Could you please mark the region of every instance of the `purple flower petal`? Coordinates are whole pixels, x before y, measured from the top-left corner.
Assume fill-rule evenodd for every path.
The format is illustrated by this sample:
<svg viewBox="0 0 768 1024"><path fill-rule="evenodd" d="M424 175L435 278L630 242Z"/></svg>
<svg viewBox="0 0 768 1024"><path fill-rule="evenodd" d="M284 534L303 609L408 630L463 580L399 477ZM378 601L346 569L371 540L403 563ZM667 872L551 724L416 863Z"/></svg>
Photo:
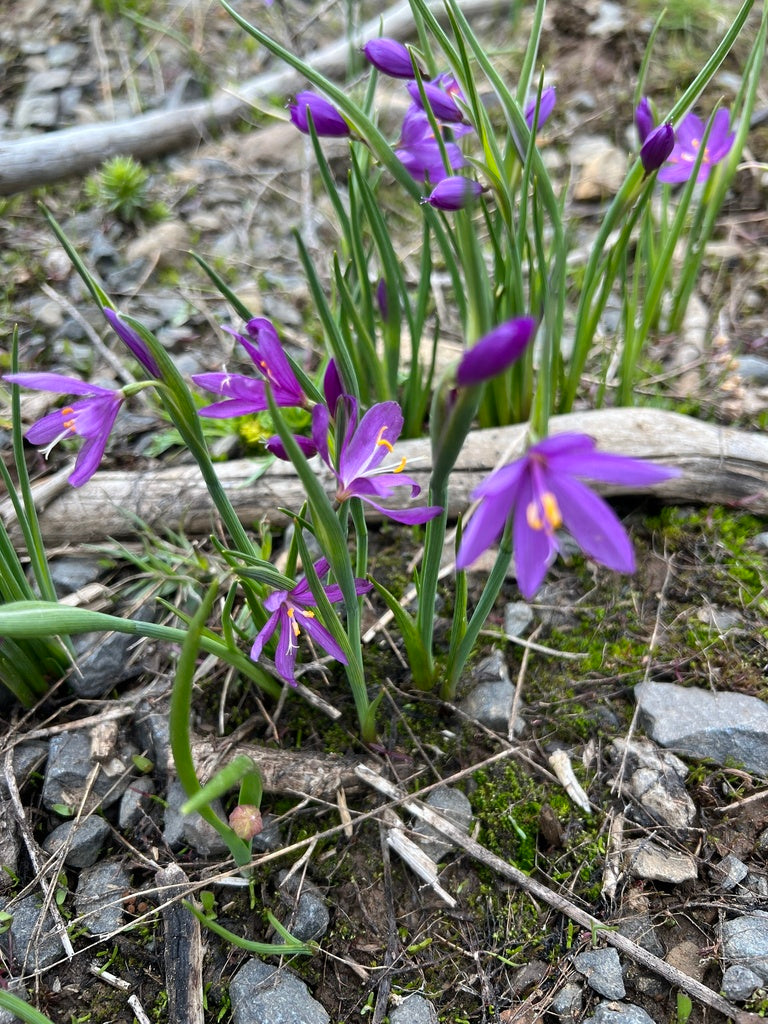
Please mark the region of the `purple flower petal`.
<svg viewBox="0 0 768 1024"><path fill-rule="evenodd" d="M454 96L462 97L454 80L443 79L432 82L425 81L422 83L425 97L436 119L448 122L458 122L463 120L463 113L455 101ZM408 83L407 87L414 102L418 107L423 108L423 102L417 82L413 81ZM449 81L453 81L453 85L448 85Z"/></svg>
<svg viewBox="0 0 768 1024"><path fill-rule="evenodd" d="M582 483L566 476L551 478L551 487L560 507L563 517L563 524L585 553L593 559L613 570L626 573L634 573L635 565L633 548L625 530L615 513L605 501Z"/></svg>
<svg viewBox="0 0 768 1024"><path fill-rule="evenodd" d="M153 377L158 378L162 376L155 360L144 341L133 328L123 322L115 311L108 307L103 307L103 314L120 338L132 352L135 357Z"/></svg>
<svg viewBox="0 0 768 1024"><path fill-rule="evenodd" d="M306 615L306 616L301 615L300 625L316 643L320 646L332 657L343 665L347 665L347 659L341 648L326 627L313 616Z"/></svg>
<svg viewBox="0 0 768 1024"><path fill-rule="evenodd" d="M438 209L449 211L455 211L464 208L482 193L483 188L480 183L464 176L453 175L445 178L437 184L428 197L424 201Z"/></svg>
<svg viewBox="0 0 768 1024"><path fill-rule="evenodd" d="M646 140L648 136L655 127L655 121L648 97L643 97L635 111L635 122L641 146Z"/></svg>
<svg viewBox="0 0 768 1024"><path fill-rule="evenodd" d="M35 390L41 390L64 394L76 394L90 396L111 396L115 394L114 390L75 378L51 372L23 372L3 375L3 379L12 383Z"/></svg>
<svg viewBox="0 0 768 1024"><path fill-rule="evenodd" d="M533 337L536 327L536 321L529 317L520 317L506 321L484 336L470 349L463 356L457 371L457 384L461 387L473 386L498 375L503 372L523 354Z"/></svg>
<svg viewBox="0 0 768 1024"><path fill-rule="evenodd" d="M669 157L675 145L675 133L671 124L667 123L654 129L649 133L642 146L640 153L640 158L644 169L647 175L659 169Z"/></svg>
<svg viewBox="0 0 768 1024"><path fill-rule="evenodd" d="M542 90L539 106L539 116L536 124L534 127L534 120L536 113L536 99L534 98L526 107L524 114L526 122L530 131L535 132L543 126L550 116L554 108L556 101L556 90L553 85Z"/></svg>
<svg viewBox="0 0 768 1024"><path fill-rule="evenodd" d="M317 136L341 137L350 135L351 131L349 126L337 109L324 97L308 91L303 91L296 94L295 102L289 106L290 119L296 127L305 134L309 134L308 111L311 115Z"/></svg>
<svg viewBox="0 0 768 1024"><path fill-rule="evenodd" d="M394 78L413 79L415 75L410 53L402 43L390 38L377 38L366 43L363 50L367 60L382 73ZM423 76L423 71L419 71Z"/></svg>
<svg viewBox="0 0 768 1024"><path fill-rule="evenodd" d="M390 401L375 405L365 413L356 430L344 440L339 458L339 474L343 488L353 483L354 479L375 470L391 451L400 434L403 424L402 412L396 402Z"/></svg>

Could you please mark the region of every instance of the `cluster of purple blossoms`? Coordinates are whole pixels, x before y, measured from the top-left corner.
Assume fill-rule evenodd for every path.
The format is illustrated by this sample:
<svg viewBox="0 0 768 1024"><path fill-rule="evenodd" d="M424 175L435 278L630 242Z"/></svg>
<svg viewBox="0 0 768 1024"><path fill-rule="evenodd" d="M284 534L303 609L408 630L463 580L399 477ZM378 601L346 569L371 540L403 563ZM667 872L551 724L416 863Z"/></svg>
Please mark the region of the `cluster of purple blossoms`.
<svg viewBox="0 0 768 1024"><path fill-rule="evenodd" d="M640 158L647 174L659 169L658 180L667 183L680 183L688 181L691 177L705 136L709 130L697 176L697 182L701 183L707 180L713 167L724 159L730 151L735 140L735 133L730 131L730 115L728 110L723 108L717 110L708 124L691 111L683 118L676 132L669 123L656 126L648 97L643 97L635 112L635 122L641 144Z"/></svg>

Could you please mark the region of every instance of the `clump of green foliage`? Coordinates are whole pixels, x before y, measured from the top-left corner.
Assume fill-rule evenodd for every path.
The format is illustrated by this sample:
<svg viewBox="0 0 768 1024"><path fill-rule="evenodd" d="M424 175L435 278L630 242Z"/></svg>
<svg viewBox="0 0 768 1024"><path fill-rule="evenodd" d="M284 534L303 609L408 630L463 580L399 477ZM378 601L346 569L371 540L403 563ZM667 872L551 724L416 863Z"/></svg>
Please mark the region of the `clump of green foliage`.
<svg viewBox="0 0 768 1024"><path fill-rule="evenodd" d="M167 209L163 203L151 201L148 189L149 175L145 168L130 155L117 155L105 162L97 172L87 179L85 187L87 197L93 202L104 207L124 223L136 223L141 220L152 221L160 220L167 216Z"/></svg>

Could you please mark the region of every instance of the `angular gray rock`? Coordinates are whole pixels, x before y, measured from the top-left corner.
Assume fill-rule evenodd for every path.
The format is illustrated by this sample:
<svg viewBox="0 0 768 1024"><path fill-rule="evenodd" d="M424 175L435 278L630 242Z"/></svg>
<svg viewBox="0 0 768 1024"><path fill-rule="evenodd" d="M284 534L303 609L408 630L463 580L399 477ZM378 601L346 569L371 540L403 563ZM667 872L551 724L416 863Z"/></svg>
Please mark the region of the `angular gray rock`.
<svg viewBox="0 0 768 1024"><path fill-rule="evenodd" d="M92 866L98 860L105 842L111 831L109 823L97 815L91 815L79 821L68 821L61 824L48 835L42 845L46 853L55 854L63 847L67 848L63 863L74 868L83 868Z"/></svg>
<svg viewBox="0 0 768 1024"><path fill-rule="evenodd" d="M633 877L659 881L670 884L679 884L697 879L697 864L694 857L684 852L666 848L650 840L640 840L628 845L626 853L629 872Z"/></svg>
<svg viewBox="0 0 768 1024"><path fill-rule="evenodd" d="M328 1013L310 994L305 983L285 967L279 969L256 958L250 958L232 979L229 988L234 1024L329 1024L330 1020Z"/></svg>
<svg viewBox="0 0 768 1024"><path fill-rule="evenodd" d="M685 830L693 824L696 814L695 805L685 789L684 780L688 772L687 765L671 752L661 750L648 740L638 739L628 741L623 738L617 738L612 742L611 755L616 765L624 765L629 777L627 789L636 804L626 813L642 824L653 824L662 823L678 830Z"/></svg>
<svg viewBox="0 0 768 1024"><path fill-rule="evenodd" d="M201 856L216 856L227 852L228 848L225 842L216 830L210 825L196 812L187 815L181 814L181 809L187 798L185 790L178 780L174 779L169 785L167 789L164 825L164 838L169 847L173 848L189 843ZM226 822L226 817L220 801L215 799L210 806Z"/></svg>
<svg viewBox="0 0 768 1024"><path fill-rule="evenodd" d="M757 910L726 921L722 927L722 954L725 961L731 964L736 964L749 969L759 976L764 984L768 981L768 912Z"/></svg>
<svg viewBox="0 0 768 1024"><path fill-rule="evenodd" d="M119 861L105 861L92 867L84 869L80 875L75 896L75 909L80 921L91 935L102 935L116 931L123 924L123 900L130 891L131 880L128 873Z"/></svg>
<svg viewBox="0 0 768 1024"><path fill-rule="evenodd" d="M634 687L641 723L653 740L686 756L710 759L721 765L727 762L742 765L746 770L764 776L768 773L768 704L755 697L738 693L718 692L668 683L644 682Z"/></svg>
<svg viewBox="0 0 768 1024"><path fill-rule="evenodd" d="M114 687L139 675L142 669L141 651L136 651L137 637L129 634L115 632L108 634L83 634L73 637L73 644L77 657L77 671L71 674L68 681L72 691L83 697L100 697L111 691ZM150 604L139 608L131 617L143 621L151 621L155 610Z"/></svg>
<svg viewBox="0 0 768 1024"><path fill-rule="evenodd" d="M53 920L49 913L44 915L41 907L39 894L32 894L17 900L0 900L0 909L12 914L13 918L10 929L0 935L0 947L11 964L28 974L46 968L64 956L63 946L56 932Z"/></svg>
<svg viewBox="0 0 768 1024"><path fill-rule="evenodd" d="M763 986L764 982L758 974L743 965L735 964L728 967L724 972L721 984L721 990L726 999L737 1002L744 1002L751 998L755 991Z"/></svg>
<svg viewBox="0 0 768 1024"><path fill-rule="evenodd" d="M431 1002L417 992L408 996L390 1010L389 1017L390 1024L438 1024L438 1016Z"/></svg>
<svg viewBox="0 0 768 1024"><path fill-rule="evenodd" d="M440 786L429 793L424 802L434 810L443 815L457 827L463 831L468 832L472 817L472 809L470 801L462 791L448 786ZM420 820L413 825L413 833L419 845L432 860L439 862L454 847L439 832L427 823Z"/></svg>
<svg viewBox="0 0 768 1024"><path fill-rule="evenodd" d="M295 937L304 941L317 940L325 934L330 922L329 910L317 887L306 878L302 881L295 875L288 876L286 872L281 872L281 884L278 891L281 898L291 909L291 913L282 923Z"/></svg>
<svg viewBox="0 0 768 1024"><path fill-rule="evenodd" d="M155 786L150 776L142 776L133 780L123 794L120 803L118 815L118 823L121 830L134 828L143 818L147 811L150 798L155 792Z"/></svg>
<svg viewBox="0 0 768 1024"><path fill-rule="evenodd" d="M577 955L574 960L574 965L579 972L584 975L589 986L600 995L613 1000L624 998L626 992L623 979L621 966L617 950L613 946L599 949L588 950Z"/></svg>
<svg viewBox="0 0 768 1024"><path fill-rule="evenodd" d="M43 805L50 810L59 804L77 811L83 804L86 811L108 806L117 801L129 783L132 766L131 757L136 750L120 741L120 729L117 722L106 722L91 729L64 733L51 739L42 792ZM90 774L97 765L99 770L90 786Z"/></svg>
<svg viewBox="0 0 768 1024"><path fill-rule="evenodd" d="M583 1001L583 993L581 985L574 982L567 982L555 995L549 1008L553 1014L557 1015L564 1024L575 1024L581 1016Z"/></svg>
<svg viewBox="0 0 768 1024"><path fill-rule="evenodd" d="M654 927L649 913L645 912L630 916L621 921L618 926L618 931L623 935L657 957L663 957L665 951Z"/></svg>
<svg viewBox="0 0 768 1024"><path fill-rule="evenodd" d="M584 1021L583 1024L655 1024L654 1020L641 1007L628 1003L607 1002L598 1004L593 1016Z"/></svg>
<svg viewBox="0 0 768 1024"><path fill-rule="evenodd" d="M515 688L510 679L507 666L503 654L495 649L491 655L482 660L472 674L471 681L471 688L459 705L461 711L471 718L475 719L488 728L506 734L515 694ZM515 724L515 734L524 729L523 723L518 719Z"/></svg>
<svg viewBox="0 0 768 1024"><path fill-rule="evenodd" d="M710 871L713 879L719 886L727 891L732 891L748 876L748 866L732 854L726 854L719 863L711 866Z"/></svg>

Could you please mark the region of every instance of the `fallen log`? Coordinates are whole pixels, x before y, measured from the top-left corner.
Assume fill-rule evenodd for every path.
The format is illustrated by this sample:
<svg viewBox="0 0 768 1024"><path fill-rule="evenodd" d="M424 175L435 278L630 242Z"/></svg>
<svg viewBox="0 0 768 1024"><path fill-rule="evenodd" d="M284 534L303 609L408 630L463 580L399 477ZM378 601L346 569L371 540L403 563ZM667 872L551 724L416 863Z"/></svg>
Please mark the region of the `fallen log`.
<svg viewBox="0 0 768 1024"><path fill-rule="evenodd" d="M602 494L653 493L667 501L739 505L757 514L768 514L768 436L717 425L658 409L619 408L568 414L551 419L551 432L577 431L593 436L601 449L681 468L681 476L650 488L631 489L602 485L596 487ZM66 486L52 498L45 479L34 487L43 535L47 544L80 543L135 536L137 518L157 532L167 528L201 536L216 529L216 514L196 465L189 464L129 471L100 471L79 490ZM241 521L248 528L263 520L275 524L286 523L278 507L300 510L305 494L291 464L275 461L259 476L252 460L236 460L216 466L217 473ZM524 425L476 431L469 436L450 481L448 513L452 518L468 508L473 490L490 471L521 453L526 429ZM396 448L397 457L407 456L409 473L423 486L419 501L425 502L432 458L428 439L401 441ZM318 459L317 473L330 496L335 492L335 482L329 470ZM10 502L3 504L0 514L13 534L14 527Z"/></svg>
<svg viewBox="0 0 768 1024"><path fill-rule="evenodd" d="M238 86L220 90L210 100L174 108L154 111L121 121L71 127L52 132L0 143L0 195L9 195L78 175L84 175L111 157L118 155L131 155L140 160L157 157L200 142L250 114L253 101L276 95L285 95L305 85L304 79L292 68L282 67L261 74ZM360 27L361 40L381 35L405 39L414 32L413 14L409 2L398 2ZM347 39L340 39L308 56L306 62L329 78L345 74L351 45ZM500 7L499 0L463 0L461 6L468 17ZM446 18L442 1L432 4L436 17Z"/></svg>

